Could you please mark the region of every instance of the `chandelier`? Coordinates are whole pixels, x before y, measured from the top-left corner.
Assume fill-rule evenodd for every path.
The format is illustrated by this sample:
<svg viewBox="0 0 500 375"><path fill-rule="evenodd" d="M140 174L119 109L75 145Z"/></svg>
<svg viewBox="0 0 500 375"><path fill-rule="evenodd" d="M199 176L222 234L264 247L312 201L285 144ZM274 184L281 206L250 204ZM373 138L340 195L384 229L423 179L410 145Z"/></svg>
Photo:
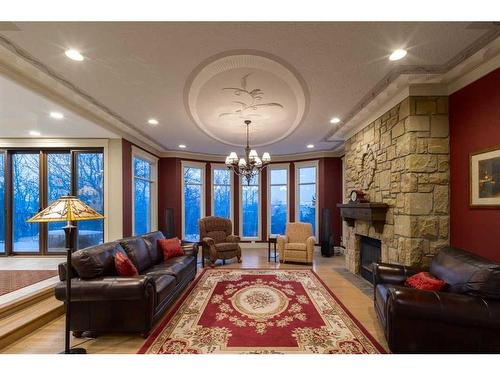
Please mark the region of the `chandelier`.
<svg viewBox="0 0 500 375"><path fill-rule="evenodd" d="M225 162L226 166L239 176L246 178L248 186L250 184L250 180L261 172L271 161L270 153L266 152L262 155L262 160L258 155L256 150L250 149L249 142L249 126L252 122L249 120L245 120L247 134L246 139L247 140L244 157L239 158L236 152L231 152L229 156L227 156Z"/></svg>

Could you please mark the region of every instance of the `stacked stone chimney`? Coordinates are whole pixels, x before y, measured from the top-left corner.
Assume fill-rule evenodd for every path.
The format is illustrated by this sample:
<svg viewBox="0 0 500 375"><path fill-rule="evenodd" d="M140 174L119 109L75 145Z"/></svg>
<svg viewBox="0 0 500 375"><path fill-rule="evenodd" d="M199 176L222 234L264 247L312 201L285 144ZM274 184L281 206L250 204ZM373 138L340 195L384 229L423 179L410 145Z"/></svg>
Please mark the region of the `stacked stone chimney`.
<svg viewBox="0 0 500 375"><path fill-rule="evenodd" d="M360 260L359 236L368 236L381 240L381 260L385 262L408 265L427 265L437 251L449 243L449 145L448 98L444 96L429 97L410 96L346 141L345 168L345 197L354 189L360 189L366 192L370 201L376 203L386 203L389 207L383 233L378 233L366 222L357 220L354 227L349 227L346 240L346 266L351 272L358 273ZM372 160L374 156L374 162L366 163L368 154Z"/></svg>

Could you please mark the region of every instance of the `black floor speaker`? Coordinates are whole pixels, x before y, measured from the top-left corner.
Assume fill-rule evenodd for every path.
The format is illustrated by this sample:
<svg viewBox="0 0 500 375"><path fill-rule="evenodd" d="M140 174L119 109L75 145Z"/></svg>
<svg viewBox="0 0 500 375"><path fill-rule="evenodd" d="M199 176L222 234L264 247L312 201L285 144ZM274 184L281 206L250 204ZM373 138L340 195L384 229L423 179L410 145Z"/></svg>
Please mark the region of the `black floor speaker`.
<svg viewBox="0 0 500 375"><path fill-rule="evenodd" d="M174 214L174 209L172 208L166 208L165 211L165 226L163 229L163 233L166 239L175 237Z"/></svg>
<svg viewBox="0 0 500 375"><path fill-rule="evenodd" d="M321 255L325 257L330 257L334 255L334 244L332 232L331 228L330 211L328 208L323 208L321 214L321 236L320 240L321 250Z"/></svg>

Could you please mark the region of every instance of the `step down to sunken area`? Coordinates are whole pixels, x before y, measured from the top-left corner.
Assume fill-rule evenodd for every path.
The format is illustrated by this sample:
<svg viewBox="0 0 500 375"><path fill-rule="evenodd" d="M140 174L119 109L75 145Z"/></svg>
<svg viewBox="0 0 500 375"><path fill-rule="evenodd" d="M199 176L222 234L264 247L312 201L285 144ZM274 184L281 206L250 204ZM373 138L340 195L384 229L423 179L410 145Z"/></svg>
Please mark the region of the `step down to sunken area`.
<svg viewBox="0 0 500 375"><path fill-rule="evenodd" d="M54 298L54 287L50 286L19 299L11 302L0 307L0 351L9 345L48 323L64 313L64 309L63 304Z"/></svg>

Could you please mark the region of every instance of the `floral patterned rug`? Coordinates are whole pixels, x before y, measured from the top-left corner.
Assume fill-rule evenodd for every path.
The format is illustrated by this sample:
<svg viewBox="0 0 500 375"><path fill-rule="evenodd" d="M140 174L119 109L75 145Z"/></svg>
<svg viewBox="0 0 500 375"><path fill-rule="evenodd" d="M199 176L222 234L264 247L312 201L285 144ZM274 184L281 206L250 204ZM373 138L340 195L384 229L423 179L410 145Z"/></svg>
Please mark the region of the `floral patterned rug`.
<svg viewBox="0 0 500 375"><path fill-rule="evenodd" d="M159 354L190 353L261 353L265 354L278 353L323 353L327 354L344 353L385 353L384 349L348 311L333 293L313 271L305 270L210 269L203 272L194 283L191 289L151 335L138 353Z"/></svg>

